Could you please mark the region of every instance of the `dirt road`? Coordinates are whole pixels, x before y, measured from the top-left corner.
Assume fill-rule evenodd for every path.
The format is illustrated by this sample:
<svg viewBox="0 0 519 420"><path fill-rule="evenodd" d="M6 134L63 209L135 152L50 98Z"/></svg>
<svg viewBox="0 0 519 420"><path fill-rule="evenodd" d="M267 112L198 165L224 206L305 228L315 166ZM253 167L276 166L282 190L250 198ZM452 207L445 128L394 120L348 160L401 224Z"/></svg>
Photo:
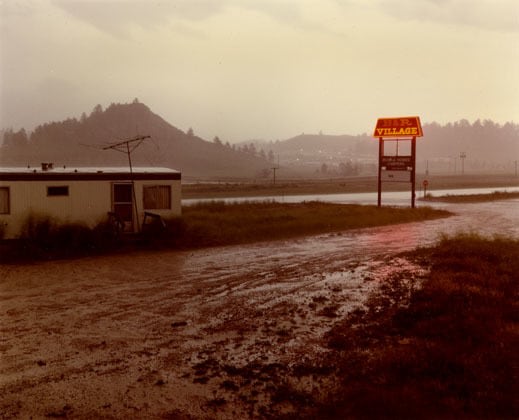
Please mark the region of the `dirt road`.
<svg viewBox="0 0 519 420"><path fill-rule="evenodd" d="M14 266L0 266L1 316L0 411L4 418L55 417L88 418L229 418L272 415L297 410L297 401L282 392L288 382L317 397L331 378L304 373L305 360L314 359L326 350L322 334L346 313L359 307L388 269L383 260L348 252L343 247L345 238L338 234L292 241L187 252L151 252ZM392 261L402 269L402 260Z"/></svg>
<svg viewBox="0 0 519 420"><path fill-rule="evenodd" d="M371 292L393 272L399 271L411 282L425 273L403 259L392 256L397 252L434 241L440 232L452 232L461 227L508 230L519 234L516 202L479 205L459 216L439 220L310 237L304 239L200 250L192 252L148 252L0 267L0 417L5 418L167 418L180 419L276 417L284 413L295 413L311 399L315 402L334 382L333 370L328 366L319 367L320 356L328 352L323 335L348 312L360 309Z"/></svg>

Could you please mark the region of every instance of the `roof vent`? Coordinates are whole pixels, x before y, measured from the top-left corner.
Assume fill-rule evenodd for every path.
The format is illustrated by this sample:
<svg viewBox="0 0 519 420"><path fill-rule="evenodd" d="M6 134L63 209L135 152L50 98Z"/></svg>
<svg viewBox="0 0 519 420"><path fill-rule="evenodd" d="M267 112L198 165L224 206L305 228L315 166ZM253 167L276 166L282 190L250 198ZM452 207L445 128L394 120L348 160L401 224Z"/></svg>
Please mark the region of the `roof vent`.
<svg viewBox="0 0 519 420"><path fill-rule="evenodd" d="M53 168L53 163L41 163L41 167L42 171L52 170Z"/></svg>

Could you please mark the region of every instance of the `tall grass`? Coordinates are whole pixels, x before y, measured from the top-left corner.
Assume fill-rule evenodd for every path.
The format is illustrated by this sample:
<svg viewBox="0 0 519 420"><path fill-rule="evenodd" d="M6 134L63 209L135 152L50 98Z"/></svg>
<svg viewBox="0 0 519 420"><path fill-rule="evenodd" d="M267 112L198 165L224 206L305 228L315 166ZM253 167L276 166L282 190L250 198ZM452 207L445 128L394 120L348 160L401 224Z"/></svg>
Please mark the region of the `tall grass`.
<svg viewBox="0 0 519 420"><path fill-rule="evenodd" d="M165 221L166 227L156 222L146 226L142 233L136 237L117 235L110 223L101 223L92 229L80 224L61 224L57 221L44 215L30 215L25 222L21 236L14 247L0 254L0 261L7 261L15 257L29 259L52 258L74 256L125 249L167 247L174 249L181 249L244 243L293 237L297 236L429 219L448 216L448 212L424 207L415 209L351 205L343 205L315 202L296 204L289 204L270 202L250 202L230 204L222 202L211 202L184 207L182 218L175 218Z"/></svg>
<svg viewBox="0 0 519 420"><path fill-rule="evenodd" d="M2 244L2 249L0 255L0 262L5 262L21 260L46 259L81 256L114 250L118 247L118 240L117 235L110 223L100 223L93 228L81 223L61 223L48 215L32 213L24 221L19 238Z"/></svg>
<svg viewBox="0 0 519 420"><path fill-rule="evenodd" d="M319 417L328 418L518 418L519 360L519 241L501 238L490 240L474 235L461 235L453 238L444 238L427 256L431 269L430 276L421 289L414 292L408 306L396 307L388 303L384 311L380 313L380 297L372 305L368 314L352 328L352 318L336 328L330 333L330 346L339 352L335 362L342 380L337 391L322 408Z"/></svg>
<svg viewBox="0 0 519 420"><path fill-rule="evenodd" d="M440 196L436 197L429 193L424 200L429 201L445 202L454 203L476 203L509 199L514 199L519 198L519 192L495 191L488 194L478 194L456 195L448 195Z"/></svg>
<svg viewBox="0 0 519 420"><path fill-rule="evenodd" d="M413 209L354 205L345 205L317 202L310 202L294 204L267 202L227 203L216 201L183 207L182 236L180 243L185 246L203 246L250 242L283 238L319 233L415 221L448 216L448 212L427 207ZM173 225L178 229L178 223Z"/></svg>

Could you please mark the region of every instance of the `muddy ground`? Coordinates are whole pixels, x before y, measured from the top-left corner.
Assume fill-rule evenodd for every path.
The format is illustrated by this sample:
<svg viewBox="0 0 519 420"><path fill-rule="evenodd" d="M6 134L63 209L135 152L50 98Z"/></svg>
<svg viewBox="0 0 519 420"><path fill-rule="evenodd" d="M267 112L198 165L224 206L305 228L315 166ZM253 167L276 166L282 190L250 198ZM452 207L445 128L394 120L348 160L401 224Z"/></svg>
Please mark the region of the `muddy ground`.
<svg viewBox="0 0 519 420"><path fill-rule="evenodd" d="M320 366L319 362L330 350L326 343L325 333L349 313L362 308L370 294L393 272L399 271L410 280L424 273L404 259L351 253L341 245L340 238L330 238L312 244L309 239L185 252L158 251L0 267L0 417L5 418L140 418L209 419L265 418L296 414L318 402L335 386L334 366Z"/></svg>

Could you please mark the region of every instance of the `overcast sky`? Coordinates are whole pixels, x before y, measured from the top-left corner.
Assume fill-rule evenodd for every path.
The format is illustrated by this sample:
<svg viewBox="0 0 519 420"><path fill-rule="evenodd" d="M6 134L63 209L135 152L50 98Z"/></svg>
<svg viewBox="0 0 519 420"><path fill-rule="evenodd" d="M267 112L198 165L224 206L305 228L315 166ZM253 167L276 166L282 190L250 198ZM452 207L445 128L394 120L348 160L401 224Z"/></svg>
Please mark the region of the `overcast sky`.
<svg viewBox="0 0 519 420"><path fill-rule="evenodd" d="M104 108L113 102L130 102L136 97L169 122L183 130L192 127L196 134L210 140L216 135L230 142L252 139L285 139L301 133L351 134L372 133L377 117L420 115L422 122L491 119L498 122L519 121L519 0L177 0L163 1L141 0L1 0L1 82L0 127L31 130L36 124L88 114L98 102Z"/></svg>

